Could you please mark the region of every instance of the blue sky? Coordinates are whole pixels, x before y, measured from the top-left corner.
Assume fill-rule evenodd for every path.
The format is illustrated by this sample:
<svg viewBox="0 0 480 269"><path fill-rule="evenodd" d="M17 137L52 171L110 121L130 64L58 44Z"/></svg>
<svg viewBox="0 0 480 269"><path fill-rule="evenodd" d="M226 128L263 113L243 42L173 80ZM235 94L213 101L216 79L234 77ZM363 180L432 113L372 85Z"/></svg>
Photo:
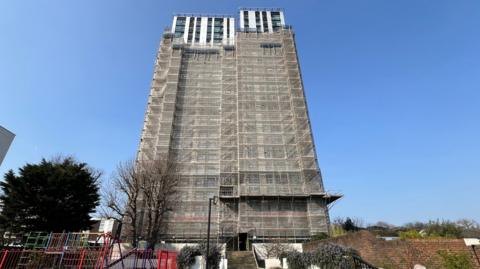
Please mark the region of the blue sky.
<svg viewBox="0 0 480 269"><path fill-rule="evenodd" d="M132 158L138 145L153 68L154 59L163 29L170 25L172 13L179 12L237 14L237 7L284 7L287 23L294 26L304 82L318 156L326 188L346 196L331 209L331 216L356 216L369 223L381 220L396 224L418 220L472 218L480 222L480 206L478 202L480 187L480 18L480 0L441 1L417 0L387 1L383 0L297 1L89 1L0 1L0 124L18 134L0 169L2 175L8 170L57 154L70 154L105 172L105 181L119 162Z"/></svg>

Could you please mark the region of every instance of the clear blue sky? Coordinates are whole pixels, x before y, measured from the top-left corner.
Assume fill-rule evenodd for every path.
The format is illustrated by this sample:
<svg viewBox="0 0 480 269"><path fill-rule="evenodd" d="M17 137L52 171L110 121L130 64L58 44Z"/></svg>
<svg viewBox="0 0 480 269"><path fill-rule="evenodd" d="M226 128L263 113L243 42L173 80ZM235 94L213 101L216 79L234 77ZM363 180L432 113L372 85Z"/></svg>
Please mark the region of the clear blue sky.
<svg viewBox="0 0 480 269"><path fill-rule="evenodd" d="M398 224L414 220L472 218L480 221L480 47L480 0L434 1L429 0L251 1L84 1L42 0L22 1L0 1L0 124L18 134L1 168L0 173L59 153L71 154L110 175L117 163L133 157L139 141L156 52L163 29L171 24L171 15L176 12L191 12L236 14L239 6L285 7L287 23L294 26L319 161L327 190L341 192L346 196L332 208L331 216L357 216L370 223L380 220Z"/></svg>

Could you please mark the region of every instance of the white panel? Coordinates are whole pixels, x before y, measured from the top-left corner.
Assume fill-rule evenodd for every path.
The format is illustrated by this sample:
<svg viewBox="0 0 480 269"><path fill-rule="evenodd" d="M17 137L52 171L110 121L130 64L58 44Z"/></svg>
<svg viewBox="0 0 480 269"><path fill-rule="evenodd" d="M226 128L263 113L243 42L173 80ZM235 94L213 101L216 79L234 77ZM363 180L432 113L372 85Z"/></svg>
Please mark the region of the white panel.
<svg viewBox="0 0 480 269"><path fill-rule="evenodd" d="M268 27L268 32L273 33L273 28L272 24L271 11L267 11L267 15Z"/></svg>
<svg viewBox="0 0 480 269"><path fill-rule="evenodd" d="M227 32L229 29L227 27L227 22L228 18L224 18L223 21L223 34L222 43L228 43L227 36Z"/></svg>
<svg viewBox="0 0 480 269"><path fill-rule="evenodd" d="M200 41L200 44L204 45L206 44L207 26L208 22L208 18L206 17L202 17L201 20Z"/></svg>
<svg viewBox="0 0 480 269"><path fill-rule="evenodd" d="M188 41L188 35L190 20L191 17L186 17L184 32L183 37L185 43L189 42Z"/></svg>
<svg viewBox="0 0 480 269"><path fill-rule="evenodd" d="M464 238L464 243L465 241L466 246L480 246L480 239L474 238Z"/></svg>
<svg viewBox="0 0 480 269"><path fill-rule="evenodd" d="M265 32L263 21L263 11L260 11L259 14L260 22L261 32Z"/></svg>
<svg viewBox="0 0 480 269"><path fill-rule="evenodd" d="M287 25L285 24L285 20L283 11L280 11L280 15L282 27L283 26Z"/></svg>
<svg viewBox="0 0 480 269"><path fill-rule="evenodd" d="M171 33L175 33L175 29L177 17L178 16L174 16L172 25L171 29Z"/></svg>
<svg viewBox="0 0 480 269"><path fill-rule="evenodd" d="M235 36L235 20L234 18L230 18L230 44L234 44Z"/></svg>
<svg viewBox="0 0 480 269"><path fill-rule="evenodd" d="M248 11L249 19L248 17L249 23L249 28L256 29L255 15L255 11Z"/></svg>
<svg viewBox="0 0 480 269"><path fill-rule="evenodd" d="M194 20L193 32L192 36L192 40L191 44L194 44L195 43L196 33L197 17L195 17Z"/></svg>
<svg viewBox="0 0 480 269"><path fill-rule="evenodd" d="M243 12L244 14L243 10L240 10L240 28L244 29L242 28L246 27L244 25L244 16Z"/></svg>

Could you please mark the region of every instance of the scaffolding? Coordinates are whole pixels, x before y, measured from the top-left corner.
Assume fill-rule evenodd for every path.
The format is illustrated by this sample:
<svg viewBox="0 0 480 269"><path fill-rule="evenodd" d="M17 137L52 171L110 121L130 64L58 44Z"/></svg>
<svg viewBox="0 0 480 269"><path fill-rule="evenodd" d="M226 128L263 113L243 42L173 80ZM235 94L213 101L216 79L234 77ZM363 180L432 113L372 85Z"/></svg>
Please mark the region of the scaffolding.
<svg viewBox="0 0 480 269"><path fill-rule="evenodd" d="M219 238L233 237L240 233L246 233L252 238L307 238L321 232L328 232L328 203L341 197L325 193L315 151L293 33L291 26L273 33L236 32L234 45L212 45L207 47L183 44L170 35L164 35L155 64L155 71L138 155L139 159L152 160L165 153L179 164L181 177L180 188L181 198L175 209L168 217L168 224L163 235L163 239L188 240L204 238L207 230L208 197L219 195L221 203L212 210L213 222L211 230Z"/></svg>

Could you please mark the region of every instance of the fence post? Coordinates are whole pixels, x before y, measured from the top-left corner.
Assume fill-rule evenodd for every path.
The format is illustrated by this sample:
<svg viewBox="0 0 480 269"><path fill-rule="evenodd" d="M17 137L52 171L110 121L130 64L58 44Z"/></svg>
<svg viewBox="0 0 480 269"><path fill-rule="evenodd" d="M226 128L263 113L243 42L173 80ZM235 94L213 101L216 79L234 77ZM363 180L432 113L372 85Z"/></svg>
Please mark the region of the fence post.
<svg viewBox="0 0 480 269"><path fill-rule="evenodd" d="M4 254L1 260L0 265L0 269L3 268L6 258L8 254L9 250L5 250L4 253Z"/></svg>
<svg viewBox="0 0 480 269"><path fill-rule="evenodd" d="M85 256L85 251L87 250L83 249L81 253L80 260L78 267L78 269L81 269L82 267Z"/></svg>

